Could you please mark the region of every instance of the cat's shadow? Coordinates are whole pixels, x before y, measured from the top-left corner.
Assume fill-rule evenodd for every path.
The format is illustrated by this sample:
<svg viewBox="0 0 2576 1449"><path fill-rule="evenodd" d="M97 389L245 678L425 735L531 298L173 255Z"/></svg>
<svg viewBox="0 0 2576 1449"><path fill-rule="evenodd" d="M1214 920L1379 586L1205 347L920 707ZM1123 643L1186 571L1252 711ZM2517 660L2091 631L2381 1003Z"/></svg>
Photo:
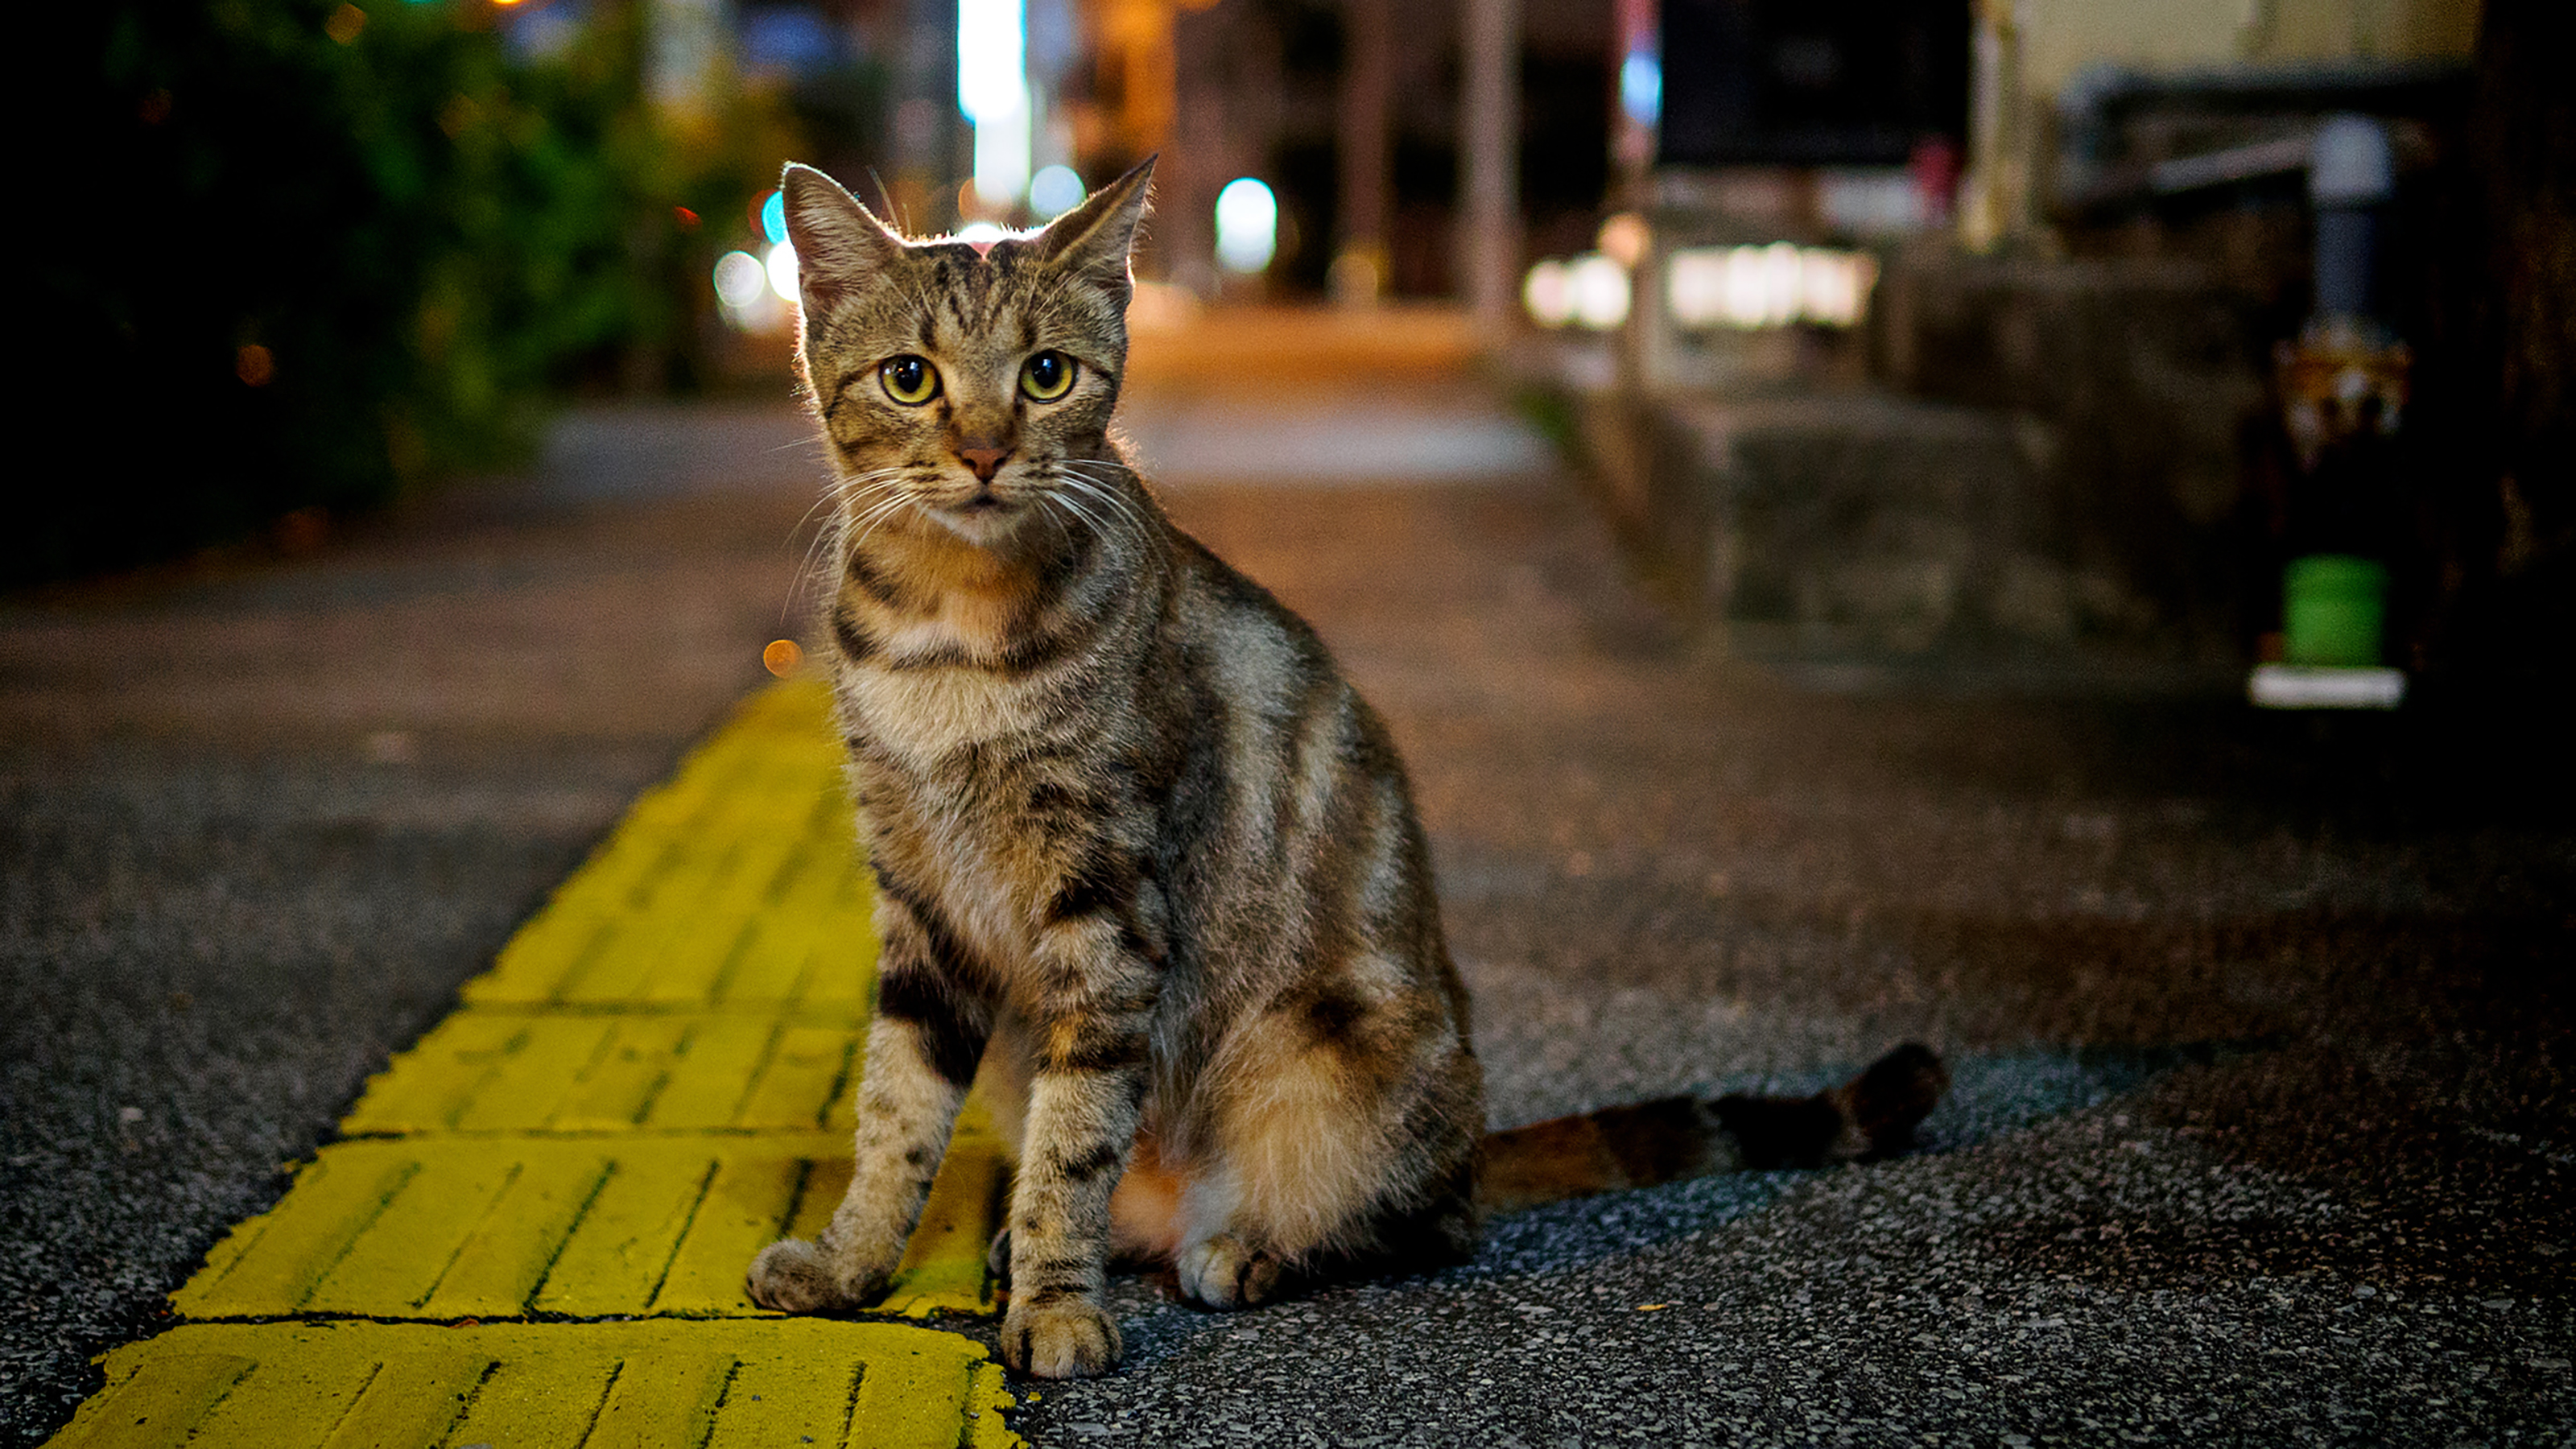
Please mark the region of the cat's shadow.
<svg viewBox="0 0 2576 1449"><path fill-rule="evenodd" d="M1128 1339L1124 1373L1135 1373L1209 1339L1276 1324L1281 1332L1303 1332L1309 1320L1372 1296L1470 1291L1482 1286L1574 1275L1715 1230L1762 1211L1797 1186L1832 1172L1874 1170L1864 1167L1729 1173L1566 1201L1492 1217L1473 1260L1433 1272L1321 1285L1245 1313L1211 1313L1184 1303L1169 1268L1137 1269L1113 1275L1107 1305ZM2215 1062L2261 1048L2261 1043L2201 1043L2171 1047L2046 1049L1944 1058L1953 1076L1950 1093L1916 1132L1916 1148L1889 1162L1949 1153L1992 1142L2132 1093L2178 1067ZM1698 1091L1801 1095L1847 1080L1855 1068L1840 1065L1811 1072L1753 1075L1710 1083Z"/></svg>

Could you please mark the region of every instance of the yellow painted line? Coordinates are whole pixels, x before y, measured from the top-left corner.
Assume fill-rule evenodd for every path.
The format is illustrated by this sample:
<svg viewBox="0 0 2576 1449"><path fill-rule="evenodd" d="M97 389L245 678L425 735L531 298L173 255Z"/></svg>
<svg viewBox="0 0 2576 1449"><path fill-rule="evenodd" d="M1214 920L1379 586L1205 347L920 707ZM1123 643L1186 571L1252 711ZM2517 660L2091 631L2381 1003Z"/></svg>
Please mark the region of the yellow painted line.
<svg viewBox="0 0 2576 1449"><path fill-rule="evenodd" d="M730 1445L735 1443L1013 1446L999 1411L1016 1402L972 1339L903 1324L790 1319L755 1308L743 1294L743 1272L759 1247L783 1234L810 1237L826 1222L850 1174L850 1096L862 1060L875 957L867 887L820 687L790 683L756 695L629 815L462 995L466 1005L388 1066L274 1210L237 1225L171 1300L184 1325L108 1356L108 1385L55 1442L66 1445ZM979 1103L971 1103L881 1316L992 1312L984 1264L1008 1170Z"/></svg>
<svg viewBox="0 0 2576 1449"><path fill-rule="evenodd" d="M962 1337L889 1324L780 1319L709 1324L662 1321L560 1325L490 1324L462 1327L367 1322L186 1325L107 1356L107 1384L53 1443L63 1449L139 1449L186 1444L195 1449L322 1449L326 1446L510 1446L514 1449L608 1449L612 1446L847 1446L851 1449L999 1449L1019 1442L1001 1421L1013 1398L982 1346Z"/></svg>

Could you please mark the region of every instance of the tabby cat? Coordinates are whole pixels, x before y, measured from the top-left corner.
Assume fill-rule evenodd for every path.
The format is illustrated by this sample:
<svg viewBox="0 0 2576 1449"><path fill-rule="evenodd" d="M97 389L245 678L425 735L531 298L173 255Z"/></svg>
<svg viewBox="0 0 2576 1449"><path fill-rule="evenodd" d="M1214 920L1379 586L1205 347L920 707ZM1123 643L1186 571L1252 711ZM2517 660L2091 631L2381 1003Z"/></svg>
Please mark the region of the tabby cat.
<svg viewBox="0 0 2576 1449"><path fill-rule="evenodd" d="M1111 1257L1169 1264L1187 1298L1211 1308L1248 1307L1318 1275L1439 1264L1473 1252L1482 1211L1760 1161L1857 1157L1901 1144L1942 1088L1937 1060L1903 1048L1846 1088L1800 1103L1677 1099L1485 1137L1480 1068L1467 1036L1468 1001L1445 946L1421 829L1390 734L1304 622L1169 521L1109 434L1125 363L1130 248L1145 208L1150 161L1041 231L985 243L904 240L818 171L790 165L784 177L786 220L801 271L804 379L837 472L829 616L837 716L878 892L879 974L848 1193L817 1240L774 1243L749 1268L752 1297L789 1313L860 1307L882 1290L914 1227L969 1085L980 1082L1018 1165L994 1267L1010 1286L1000 1348L1009 1365L1044 1378L1099 1374L1118 1362L1121 1336L1100 1302Z"/></svg>

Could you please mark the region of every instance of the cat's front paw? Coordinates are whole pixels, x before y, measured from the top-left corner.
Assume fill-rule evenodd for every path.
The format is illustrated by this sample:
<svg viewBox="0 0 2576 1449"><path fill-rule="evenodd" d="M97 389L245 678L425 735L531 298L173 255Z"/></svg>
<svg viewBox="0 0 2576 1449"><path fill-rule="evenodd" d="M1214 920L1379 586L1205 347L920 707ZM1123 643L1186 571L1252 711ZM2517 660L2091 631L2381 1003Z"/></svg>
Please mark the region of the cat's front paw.
<svg viewBox="0 0 2576 1449"><path fill-rule="evenodd" d="M1175 1264L1182 1294L1192 1303L1211 1309L1248 1308L1267 1301L1276 1291L1283 1267L1277 1255L1251 1248L1231 1234L1221 1233L1183 1250Z"/></svg>
<svg viewBox="0 0 2576 1449"><path fill-rule="evenodd" d="M1099 1376L1115 1367L1123 1354L1123 1342L1115 1324L1100 1306L1085 1299L1067 1297L1040 1304L1016 1299L1007 1312L1000 1340L1002 1355L1008 1366L1039 1378L1056 1379Z"/></svg>
<svg viewBox="0 0 2576 1449"><path fill-rule="evenodd" d="M786 1238L765 1248L748 1268L745 1288L752 1301L762 1307L795 1315L846 1310L862 1306L882 1295L888 1276L881 1272L850 1271L817 1242Z"/></svg>

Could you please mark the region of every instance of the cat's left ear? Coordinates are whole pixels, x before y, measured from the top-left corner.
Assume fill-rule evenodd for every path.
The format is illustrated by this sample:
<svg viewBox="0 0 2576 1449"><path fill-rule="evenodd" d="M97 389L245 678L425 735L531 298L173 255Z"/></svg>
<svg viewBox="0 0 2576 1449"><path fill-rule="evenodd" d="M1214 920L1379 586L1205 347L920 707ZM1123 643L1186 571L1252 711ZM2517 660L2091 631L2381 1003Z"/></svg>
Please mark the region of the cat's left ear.
<svg viewBox="0 0 2576 1449"><path fill-rule="evenodd" d="M1082 204L1049 224L1036 241L1045 260L1079 271L1112 296L1123 310L1132 292L1130 258L1137 231L1148 208L1149 183L1157 157L1150 156L1127 173L1085 200Z"/></svg>
<svg viewBox="0 0 2576 1449"><path fill-rule="evenodd" d="M837 299L898 259L905 244L832 178L811 167L790 162L782 175L786 227L798 264L799 288L808 320L818 320Z"/></svg>

